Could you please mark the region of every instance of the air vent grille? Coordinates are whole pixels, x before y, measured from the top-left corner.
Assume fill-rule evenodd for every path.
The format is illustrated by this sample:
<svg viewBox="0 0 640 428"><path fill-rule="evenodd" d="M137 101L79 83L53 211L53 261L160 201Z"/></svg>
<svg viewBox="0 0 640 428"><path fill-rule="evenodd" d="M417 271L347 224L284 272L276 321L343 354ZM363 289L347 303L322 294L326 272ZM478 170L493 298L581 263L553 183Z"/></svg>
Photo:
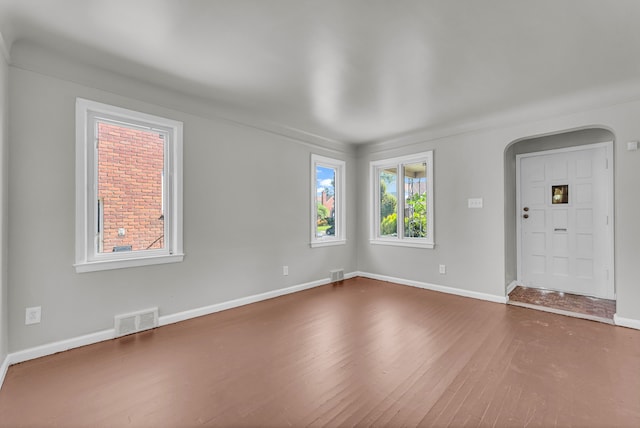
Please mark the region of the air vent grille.
<svg viewBox="0 0 640 428"><path fill-rule="evenodd" d="M130 313L115 316L115 331L116 337L123 336L142 331L154 328L158 326L158 308L153 308Z"/></svg>
<svg viewBox="0 0 640 428"><path fill-rule="evenodd" d="M338 270L334 270L330 271L331 278L331 282L336 282L343 281L344 279L344 270L342 269L336 269Z"/></svg>

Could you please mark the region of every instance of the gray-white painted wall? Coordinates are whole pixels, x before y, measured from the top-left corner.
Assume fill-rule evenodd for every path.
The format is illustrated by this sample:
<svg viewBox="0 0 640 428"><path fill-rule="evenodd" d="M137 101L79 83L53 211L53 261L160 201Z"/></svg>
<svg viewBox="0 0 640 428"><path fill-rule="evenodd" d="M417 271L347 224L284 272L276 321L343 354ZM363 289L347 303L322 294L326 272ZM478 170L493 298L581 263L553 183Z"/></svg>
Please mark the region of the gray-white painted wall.
<svg viewBox="0 0 640 428"><path fill-rule="evenodd" d="M10 70L10 111L9 214L11 225L9 232L9 352L15 351L112 328L114 315L156 306L163 316L329 277L329 270L339 268L351 273L356 269L355 246L355 205L347 217L347 245L310 249L310 155L314 153L346 160L348 198L355 194L355 170L353 153L315 146L212 117L204 117L165 107L177 101L157 87L148 89L154 103L144 102L145 89L118 76L110 76L114 81L103 81L104 88L100 89L12 66ZM74 196L75 98L80 97L184 121L184 240L185 260L180 263L77 274L74 269ZM42 306L42 323L25 327L24 310L30 306ZM135 94L138 99L114 90L125 85L136 86ZM289 276L282 276L282 265L289 266ZM166 96L165 103L157 103L162 94ZM79 71L70 68L69 75Z"/></svg>
<svg viewBox="0 0 640 428"><path fill-rule="evenodd" d="M9 100L8 102L8 83L9 73L7 61L2 53L0 53L0 366L8 353L9 338L8 315L8 292L7 269L7 206L7 178L8 170L7 166L8 130ZM0 49L3 42L0 34Z"/></svg>
<svg viewBox="0 0 640 428"><path fill-rule="evenodd" d="M509 270L506 243L514 238L506 224L505 152L513 141L594 126L610 129L615 137L616 197L616 280L619 316L640 320L639 262L640 228L636 219L640 204L634 184L640 181L640 152L626 152L626 141L640 139L640 101L636 101L542 119L518 120L515 125L487 127L477 131L464 130L440 137L417 133L398 142L379 143L350 149L310 136L306 142L221 119L218 109L211 103L99 70L67 62L57 54L22 48L18 42L12 51L13 66L9 68L9 109L10 113L8 199L10 227L8 231L9 353L113 327L113 315L156 305L166 315L328 277L329 269L357 270L495 295L504 296ZM80 274L74 272L74 109L77 96L184 121L184 185L185 259L184 263ZM369 245L369 161L434 149L436 249L431 250ZM309 249L309 160L311 152L347 160L347 246ZM42 305L42 324L24 326L24 307ZM467 209L467 198L483 197L484 209ZM438 275L438 264L447 264L447 275ZM288 264L291 275L283 277L281 267Z"/></svg>
<svg viewBox="0 0 640 428"><path fill-rule="evenodd" d="M545 119L522 121L515 125L490 127L474 131L462 131L454 135L436 138L417 134L409 138L405 138L402 147L393 142L358 147L358 206L362 216L358 228L358 267L360 271L457 288L504 297L506 287L515 275L513 264L516 254L505 254L515 250L515 228L504 227L514 221L508 217L507 205L516 202L506 197L505 173L507 157L516 155L514 150L507 151L511 144L522 139L593 127L610 130L615 139L615 272L618 316L640 321L640 287L637 282L640 277L640 222L636 219L640 208L640 198L635 187L640 180L640 151L626 151L626 142L640 139L640 102L633 101ZM369 243L370 217L369 165L369 161L434 149L435 219L435 248L431 250L378 246ZM484 198L484 209L467 209L467 198ZM438 273L438 264L447 265L447 273L443 276Z"/></svg>
<svg viewBox="0 0 640 428"><path fill-rule="evenodd" d="M457 288L504 297L504 261L499 258L503 252L502 245L503 215L495 215L502 207L502 154L499 145L479 143L475 134L466 134L460 136L422 142L401 147L385 146L361 146L358 155L358 189L368 189L359 193L359 209L364 214L359 225L358 262L360 271ZM435 249L425 249L385 246L369 244L371 200L369 166L370 161L418 152L426 150L434 150L434 223ZM467 198L483 197L484 209L467 209ZM447 275L439 275L438 264L446 264Z"/></svg>

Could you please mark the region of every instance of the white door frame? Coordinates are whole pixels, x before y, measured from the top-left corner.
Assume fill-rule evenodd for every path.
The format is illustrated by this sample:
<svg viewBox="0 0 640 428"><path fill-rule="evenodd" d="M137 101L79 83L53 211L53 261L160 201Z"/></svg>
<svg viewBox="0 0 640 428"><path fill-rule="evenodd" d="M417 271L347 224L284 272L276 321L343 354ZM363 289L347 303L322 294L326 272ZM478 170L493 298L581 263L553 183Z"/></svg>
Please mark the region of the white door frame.
<svg viewBox="0 0 640 428"><path fill-rule="evenodd" d="M522 158L555 154L599 148L605 148L608 162L607 169L607 198L608 234L608 258L609 266L607 287L611 295L615 296L615 277L614 238L615 234L614 199L614 170L613 141L582 145L578 146L527 153L516 155L516 228L517 250L517 284L522 286L522 251L521 246L522 242L521 222L520 218L521 212L520 163Z"/></svg>

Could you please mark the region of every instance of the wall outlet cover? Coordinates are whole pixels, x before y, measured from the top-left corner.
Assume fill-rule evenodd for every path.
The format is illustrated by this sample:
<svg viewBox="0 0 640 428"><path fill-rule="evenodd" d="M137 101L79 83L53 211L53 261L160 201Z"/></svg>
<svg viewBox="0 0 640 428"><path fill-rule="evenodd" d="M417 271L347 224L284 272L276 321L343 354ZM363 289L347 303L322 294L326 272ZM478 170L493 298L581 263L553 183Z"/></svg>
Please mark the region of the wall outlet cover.
<svg viewBox="0 0 640 428"><path fill-rule="evenodd" d="M41 322L41 307L39 306L37 307L32 307L26 308L25 315L25 325L29 325L36 324Z"/></svg>

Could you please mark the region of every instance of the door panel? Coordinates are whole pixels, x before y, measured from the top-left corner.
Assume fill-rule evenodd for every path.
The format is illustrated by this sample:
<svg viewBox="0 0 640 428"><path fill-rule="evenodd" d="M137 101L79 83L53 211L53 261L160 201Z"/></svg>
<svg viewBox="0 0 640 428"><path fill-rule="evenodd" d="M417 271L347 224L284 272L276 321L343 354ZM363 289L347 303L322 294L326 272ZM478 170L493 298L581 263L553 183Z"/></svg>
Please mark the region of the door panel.
<svg viewBox="0 0 640 428"><path fill-rule="evenodd" d="M610 277L612 254L610 246L609 201L608 192L612 186L608 169L607 147L600 147L535 155L526 155L519 158L520 204L518 208L520 227L520 281L527 286L540 287L610 299L614 297L613 282Z"/></svg>

